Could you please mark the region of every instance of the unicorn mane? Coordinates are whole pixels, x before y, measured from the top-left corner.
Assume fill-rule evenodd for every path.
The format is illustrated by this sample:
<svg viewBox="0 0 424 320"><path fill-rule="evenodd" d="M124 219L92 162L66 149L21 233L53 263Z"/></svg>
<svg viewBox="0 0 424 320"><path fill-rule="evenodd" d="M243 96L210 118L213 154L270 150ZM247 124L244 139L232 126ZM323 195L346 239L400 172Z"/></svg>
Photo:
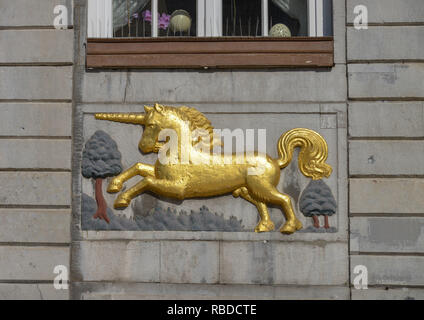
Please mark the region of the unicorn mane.
<svg viewBox="0 0 424 320"><path fill-rule="evenodd" d="M178 108L169 106L163 106L165 112L171 113L179 117L181 120L189 122L189 127L192 132L198 129L202 129L208 132L210 140L210 145L211 149L214 145L222 145L221 141L217 141L214 137L214 131L213 133L214 128L212 124L208 118L207 118L200 112L194 108L183 106ZM192 144L195 145L203 141L203 138L198 141L196 141Z"/></svg>

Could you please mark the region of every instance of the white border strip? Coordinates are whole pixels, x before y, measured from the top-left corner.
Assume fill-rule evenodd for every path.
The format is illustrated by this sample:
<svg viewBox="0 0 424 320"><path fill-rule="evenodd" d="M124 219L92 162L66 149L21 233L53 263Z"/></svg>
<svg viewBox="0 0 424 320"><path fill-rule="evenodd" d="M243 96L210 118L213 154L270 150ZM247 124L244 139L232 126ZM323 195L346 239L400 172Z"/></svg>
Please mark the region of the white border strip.
<svg viewBox="0 0 424 320"><path fill-rule="evenodd" d="M262 35L266 37L267 36L268 36L269 25L268 18L268 0L262 0Z"/></svg>
<svg viewBox="0 0 424 320"><path fill-rule="evenodd" d="M197 0L197 36L200 37L204 37L205 35L205 22L204 24L205 18L205 9L206 11L205 2L207 0Z"/></svg>
<svg viewBox="0 0 424 320"><path fill-rule="evenodd" d="M308 0L308 14L309 32L309 36L311 37L315 37L316 35L316 0Z"/></svg>
<svg viewBox="0 0 424 320"><path fill-rule="evenodd" d="M152 23L151 29L152 37L158 37L158 0L152 0L151 3Z"/></svg>
<svg viewBox="0 0 424 320"><path fill-rule="evenodd" d="M324 20L323 22L324 16L324 5L323 0L316 0L316 36L318 37L322 37L324 34Z"/></svg>

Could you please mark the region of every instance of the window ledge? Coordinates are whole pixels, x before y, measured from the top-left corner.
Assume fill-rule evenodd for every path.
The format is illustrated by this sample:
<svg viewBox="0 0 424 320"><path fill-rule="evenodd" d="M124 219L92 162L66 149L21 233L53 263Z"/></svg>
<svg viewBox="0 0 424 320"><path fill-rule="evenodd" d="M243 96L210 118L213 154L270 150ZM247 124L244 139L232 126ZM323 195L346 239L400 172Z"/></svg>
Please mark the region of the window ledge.
<svg viewBox="0 0 424 320"><path fill-rule="evenodd" d="M333 37L308 37L274 38L267 37L261 38L237 37L204 38L182 37L174 38L122 38L106 39L88 38L87 43L86 67L90 69L99 68L260 68L283 67L334 67L334 44Z"/></svg>

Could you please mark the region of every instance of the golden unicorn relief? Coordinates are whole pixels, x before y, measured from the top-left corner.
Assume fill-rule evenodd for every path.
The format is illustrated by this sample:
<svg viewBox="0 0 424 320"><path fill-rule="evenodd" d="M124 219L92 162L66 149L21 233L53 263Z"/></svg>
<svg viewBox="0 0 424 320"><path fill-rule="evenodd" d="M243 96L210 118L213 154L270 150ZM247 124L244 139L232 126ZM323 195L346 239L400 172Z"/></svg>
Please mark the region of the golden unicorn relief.
<svg viewBox="0 0 424 320"><path fill-rule="evenodd" d="M188 145L188 150L183 149L179 142L178 157L179 162L167 164L157 160L155 165L137 163L111 181L107 191L113 193L121 191L124 182L137 175L144 177L142 181L118 196L114 204L115 208L126 208L134 198L147 191L163 196L180 199L217 196L232 193L234 197L241 197L255 205L260 213L260 220L254 232L265 232L274 230L275 226L268 213L267 204L280 205L286 217L286 223L280 228L280 232L290 234L302 228L302 224L295 215L290 197L278 191L276 187L279 182L281 169L286 167L292 159L293 151L297 146L301 148L298 159L299 168L304 175L315 180L330 176L332 170L331 166L325 163L328 155L328 149L327 144L323 137L316 132L308 129L300 128L291 130L281 136L277 144L279 159L273 159L266 154L252 153L225 155L215 155L210 152L211 147L222 142L214 140L213 129L210 121L200 112L193 108L185 107L178 108L157 104L153 107L145 106L145 114L96 114L95 119L134 124L145 126L138 148L144 153L159 152L166 142L160 141L159 136L160 132L165 129L173 129L178 135L179 141L183 132L193 133L197 129L205 130L209 133L210 149L202 150L197 146L198 140ZM182 151L189 153L189 161L182 162ZM222 158L218 162L216 157Z"/></svg>

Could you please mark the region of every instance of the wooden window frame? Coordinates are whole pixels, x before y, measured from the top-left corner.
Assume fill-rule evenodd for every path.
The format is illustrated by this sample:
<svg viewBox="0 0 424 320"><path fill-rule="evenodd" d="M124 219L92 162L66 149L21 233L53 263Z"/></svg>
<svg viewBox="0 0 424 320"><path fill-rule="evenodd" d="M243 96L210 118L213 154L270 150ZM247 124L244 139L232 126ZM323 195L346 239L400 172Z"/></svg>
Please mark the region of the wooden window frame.
<svg viewBox="0 0 424 320"><path fill-rule="evenodd" d="M247 68L270 67L334 67L334 45L332 37L308 37L278 38L221 38L188 38L166 38L88 39L87 44L86 66L90 69L95 68L202 68Z"/></svg>
<svg viewBox="0 0 424 320"><path fill-rule="evenodd" d="M279 38L267 37L267 20L263 19L265 37L212 37L207 35L215 35L216 30L202 30L202 37L158 37L154 32L152 38L111 38L111 16L101 23L96 23L98 15L106 13L112 6L105 1L92 0L89 20L88 33L91 37L87 39L86 65L87 69L105 68L110 69L135 68L204 68L265 68L286 67L297 68L301 67L328 68L334 66L334 42L333 37L323 37L323 14L315 14L323 11L322 5L324 0L309 0L309 35L315 36L303 37ZM263 0L263 7L268 2Z"/></svg>

